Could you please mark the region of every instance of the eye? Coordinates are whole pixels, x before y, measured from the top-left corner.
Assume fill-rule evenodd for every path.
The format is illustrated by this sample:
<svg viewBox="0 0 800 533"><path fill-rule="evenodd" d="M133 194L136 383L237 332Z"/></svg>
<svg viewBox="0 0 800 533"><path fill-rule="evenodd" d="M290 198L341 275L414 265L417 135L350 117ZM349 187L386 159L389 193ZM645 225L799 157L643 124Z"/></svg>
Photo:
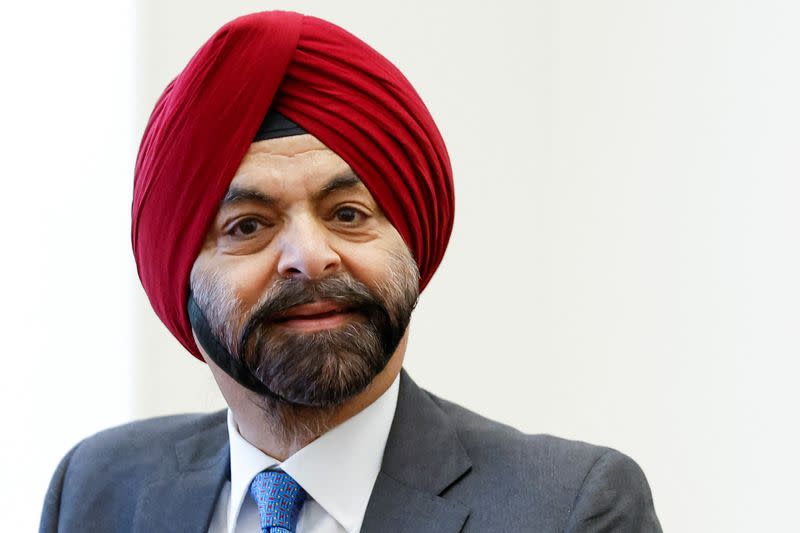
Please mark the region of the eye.
<svg viewBox="0 0 800 533"><path fill-rule="evenodd" d="M238 221L230 227L226 234L235 237L247 237L259 231L262 227L266 227L267 225L258 219L254 218L245 218Z"/></svg>
<svg viewBox="0 0 800 533"><path fill-rule="evenodd" d="M346 206L340 208L336 210L334 214L334 218L339 222L349 225L353 225L359 222L359 217L365 218L367 216L359 210L352 207Z"/></svg>

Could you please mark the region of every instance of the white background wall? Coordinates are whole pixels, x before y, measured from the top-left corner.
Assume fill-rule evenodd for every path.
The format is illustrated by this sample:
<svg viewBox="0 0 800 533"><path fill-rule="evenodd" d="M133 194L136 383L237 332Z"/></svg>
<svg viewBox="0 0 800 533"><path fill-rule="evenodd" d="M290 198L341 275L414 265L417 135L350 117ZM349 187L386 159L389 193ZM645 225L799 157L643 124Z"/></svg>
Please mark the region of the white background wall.
<svg viewBox="0 0 800 533"><path fill-rule="evenodd" d="M648 475L665 532L715 532L783 530L794 520L795 478L800 472L797 423L800 290L798 147L800 140L799 3L770 0L461 2L188 1L21 3L3 17L0 47L4 67L2 88L3 202L2 321L7 365L1 379L7 422L2 451L3 487L3 531L34 530L47 482L59 458L78 440L109 425L155 414L214 409L223 405L206 368L184 352L152 314L136 278L128 239L133 157L155 98L196 49L219 25L240 14L270 8L294 9L335 21L371 44L399 66L423 96L447 141L456 174L457 219L449 251L415 313L406 367L419 383L440 395L529 432L544 432L613 446L635 457Z"/></svg>

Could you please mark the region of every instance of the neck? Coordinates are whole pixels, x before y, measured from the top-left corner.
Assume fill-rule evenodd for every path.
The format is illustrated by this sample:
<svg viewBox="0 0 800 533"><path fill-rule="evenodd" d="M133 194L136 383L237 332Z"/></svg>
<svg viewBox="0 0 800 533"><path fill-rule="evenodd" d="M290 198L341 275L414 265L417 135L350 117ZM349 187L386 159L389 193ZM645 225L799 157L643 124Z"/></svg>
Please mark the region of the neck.
<svg viewBox="0 0 800 533"><path fill-rule="evenodd" d="M239 431L243 438L266 454L282 462L326 432L359 413L375 401L389 388L400 372L407 342L408 330L398 346L385 369L376 376L365 390L340 405L327 408L316 408L287 405L259 395L242 387L215 365L207 357L206 360L230 408Z"/></svg>

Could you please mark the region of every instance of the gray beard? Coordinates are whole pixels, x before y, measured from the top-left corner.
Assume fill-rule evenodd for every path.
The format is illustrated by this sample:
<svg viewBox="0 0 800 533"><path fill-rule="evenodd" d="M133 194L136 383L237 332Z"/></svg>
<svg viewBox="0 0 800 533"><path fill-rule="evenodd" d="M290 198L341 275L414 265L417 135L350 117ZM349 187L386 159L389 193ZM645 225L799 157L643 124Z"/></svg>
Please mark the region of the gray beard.
<svg viewBox="0 0 800 533"><path fill-rule="evenodd" d="M226 284L218 271L191 273L191 290L198 305L207 318L212 331L232 356L242 361L262 383L286 401L266 396L258 397L259 406L265 415L268 426L286 442L307 440L326 431L337 407L364 390L384 368L393 355L406 330L418 298L419 275L416 264L406 248L403 253L395 253L389 258L387 278L373 290L345 273L314 281L285 278L277 280L250 311L245 310L233 287ZM290 307L321 299L337 301L347 306L353 305L356 312L348 323L333 329L300 332L281 326L269 317Z"/></svg>

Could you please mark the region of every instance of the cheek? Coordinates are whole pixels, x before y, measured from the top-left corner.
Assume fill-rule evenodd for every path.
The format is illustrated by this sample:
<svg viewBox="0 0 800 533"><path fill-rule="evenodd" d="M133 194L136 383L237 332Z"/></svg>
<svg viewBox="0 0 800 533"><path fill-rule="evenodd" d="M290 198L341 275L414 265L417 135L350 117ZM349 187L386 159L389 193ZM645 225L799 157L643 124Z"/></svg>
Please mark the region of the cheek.
<svg viewBox="0 0 800 533"><path fill-rule="evenodd" d="M386 279L390 274L387 269L391 261L392 253L399 246L406 246L398 236L399 244L393 239L383 239L378 242L374 241L368 244L356 244L340 248L339 252L344 268L358 280L373 288Z"/></svg>
<svg viewBox="0 0 800 533"><path fill-rule="evenodd" d="M271 255L264 253L228 258L220 267L233 286L237 296L243 303L247 309L252 308L266 291L274 279L277 260Z"/></svg>

